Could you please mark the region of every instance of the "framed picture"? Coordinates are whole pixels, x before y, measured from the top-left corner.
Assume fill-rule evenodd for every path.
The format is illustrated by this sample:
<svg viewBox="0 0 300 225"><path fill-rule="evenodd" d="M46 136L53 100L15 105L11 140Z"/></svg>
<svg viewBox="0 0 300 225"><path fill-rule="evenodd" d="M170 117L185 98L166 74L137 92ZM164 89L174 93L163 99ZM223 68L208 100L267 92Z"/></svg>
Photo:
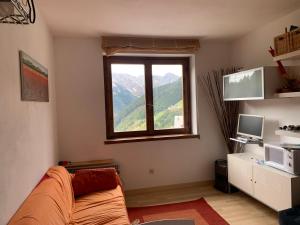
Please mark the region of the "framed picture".
<svg viewBox="0 0 300 225"><path fill-rule="evenodd" d="M19 52L20 61L20 65L21 87L21 100L24 101L32 101L45 102L49 102L48 78L48 70L38 62L22 51Z"/></svg>

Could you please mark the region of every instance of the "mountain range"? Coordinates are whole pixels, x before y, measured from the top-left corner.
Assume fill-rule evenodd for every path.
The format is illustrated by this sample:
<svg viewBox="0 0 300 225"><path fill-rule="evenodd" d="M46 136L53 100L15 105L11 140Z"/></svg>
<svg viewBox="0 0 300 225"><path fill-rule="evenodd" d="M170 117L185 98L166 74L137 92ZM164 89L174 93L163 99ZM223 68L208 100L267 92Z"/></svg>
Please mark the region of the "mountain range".
<svg viewBox="0 0 300 225"><path fill-rule="evenodd" d="M134 76L127 74L113 74L113 96L114 126L116 131L124 131L143 130L146 128L145 113L145 97L144 93L145 87L144 76ZM160 119L154 119L156 129L157 128L165 128L166 126L170 127L174 124L174 115L182 115L182 79L171 73L167 73L163 76L153 76L153 90L154 112L154 116Z"/></svg>
<svg viewBox="0 0 300 225"><path fill-rule="evenodd" d="M114 73L112 77L112 83L115 84L122 86L129 91L133 95L138 97L144 94L145 86L145 80L144 75L135 76L124 73L125 74L118 73ZM173 82L179 79L179 77L171 73L167 73L163 76L155 75L154 74L152 79L153 85L154 88L160 86Z"/></svg>

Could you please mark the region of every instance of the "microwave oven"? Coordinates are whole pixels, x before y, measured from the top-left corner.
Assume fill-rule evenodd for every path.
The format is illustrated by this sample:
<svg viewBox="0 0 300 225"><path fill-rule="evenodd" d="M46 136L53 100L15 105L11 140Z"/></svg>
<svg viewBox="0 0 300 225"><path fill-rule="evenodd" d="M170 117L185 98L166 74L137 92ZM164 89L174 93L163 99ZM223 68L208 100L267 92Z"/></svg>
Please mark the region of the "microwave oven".
<svg viewBox="0 0 300 225"><path fill-rule="evenodd" d="M300 174L300 148L296 149L283 147L279 145L266 144L264 145L265 153L265 164L272 167L279 169L292 174Z"/></svg>

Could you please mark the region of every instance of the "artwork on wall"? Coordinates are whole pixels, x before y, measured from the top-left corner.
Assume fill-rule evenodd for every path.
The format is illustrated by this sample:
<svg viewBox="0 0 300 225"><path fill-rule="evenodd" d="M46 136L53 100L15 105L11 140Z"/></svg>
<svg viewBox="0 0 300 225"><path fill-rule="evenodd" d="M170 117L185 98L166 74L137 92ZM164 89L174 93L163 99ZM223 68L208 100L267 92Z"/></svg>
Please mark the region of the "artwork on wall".
<svg viewBox="0 0 300 225"><path fill-rule="evenodd" d="M21 86L21 97L22 101L32 101L45 102L49 102L48 78L48 70L38 62L22 51L19 52L20 60L20 64Z"/></svg>

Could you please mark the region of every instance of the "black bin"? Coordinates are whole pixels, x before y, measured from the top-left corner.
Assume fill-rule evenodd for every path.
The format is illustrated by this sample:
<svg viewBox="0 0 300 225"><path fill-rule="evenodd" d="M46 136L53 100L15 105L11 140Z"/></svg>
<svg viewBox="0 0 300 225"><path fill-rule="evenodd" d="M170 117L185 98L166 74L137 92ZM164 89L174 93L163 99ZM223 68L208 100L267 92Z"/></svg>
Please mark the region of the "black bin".
<svg viewBox="0 0 300 225"><path fill-rule="evenodd" d="M228 167L227 160L223 159L220 159L215 161L215 182L214 186L216 189L221 191L225 193L231 193L236 192L239 190L233 186L229 184L228 179Z"/></svg>

